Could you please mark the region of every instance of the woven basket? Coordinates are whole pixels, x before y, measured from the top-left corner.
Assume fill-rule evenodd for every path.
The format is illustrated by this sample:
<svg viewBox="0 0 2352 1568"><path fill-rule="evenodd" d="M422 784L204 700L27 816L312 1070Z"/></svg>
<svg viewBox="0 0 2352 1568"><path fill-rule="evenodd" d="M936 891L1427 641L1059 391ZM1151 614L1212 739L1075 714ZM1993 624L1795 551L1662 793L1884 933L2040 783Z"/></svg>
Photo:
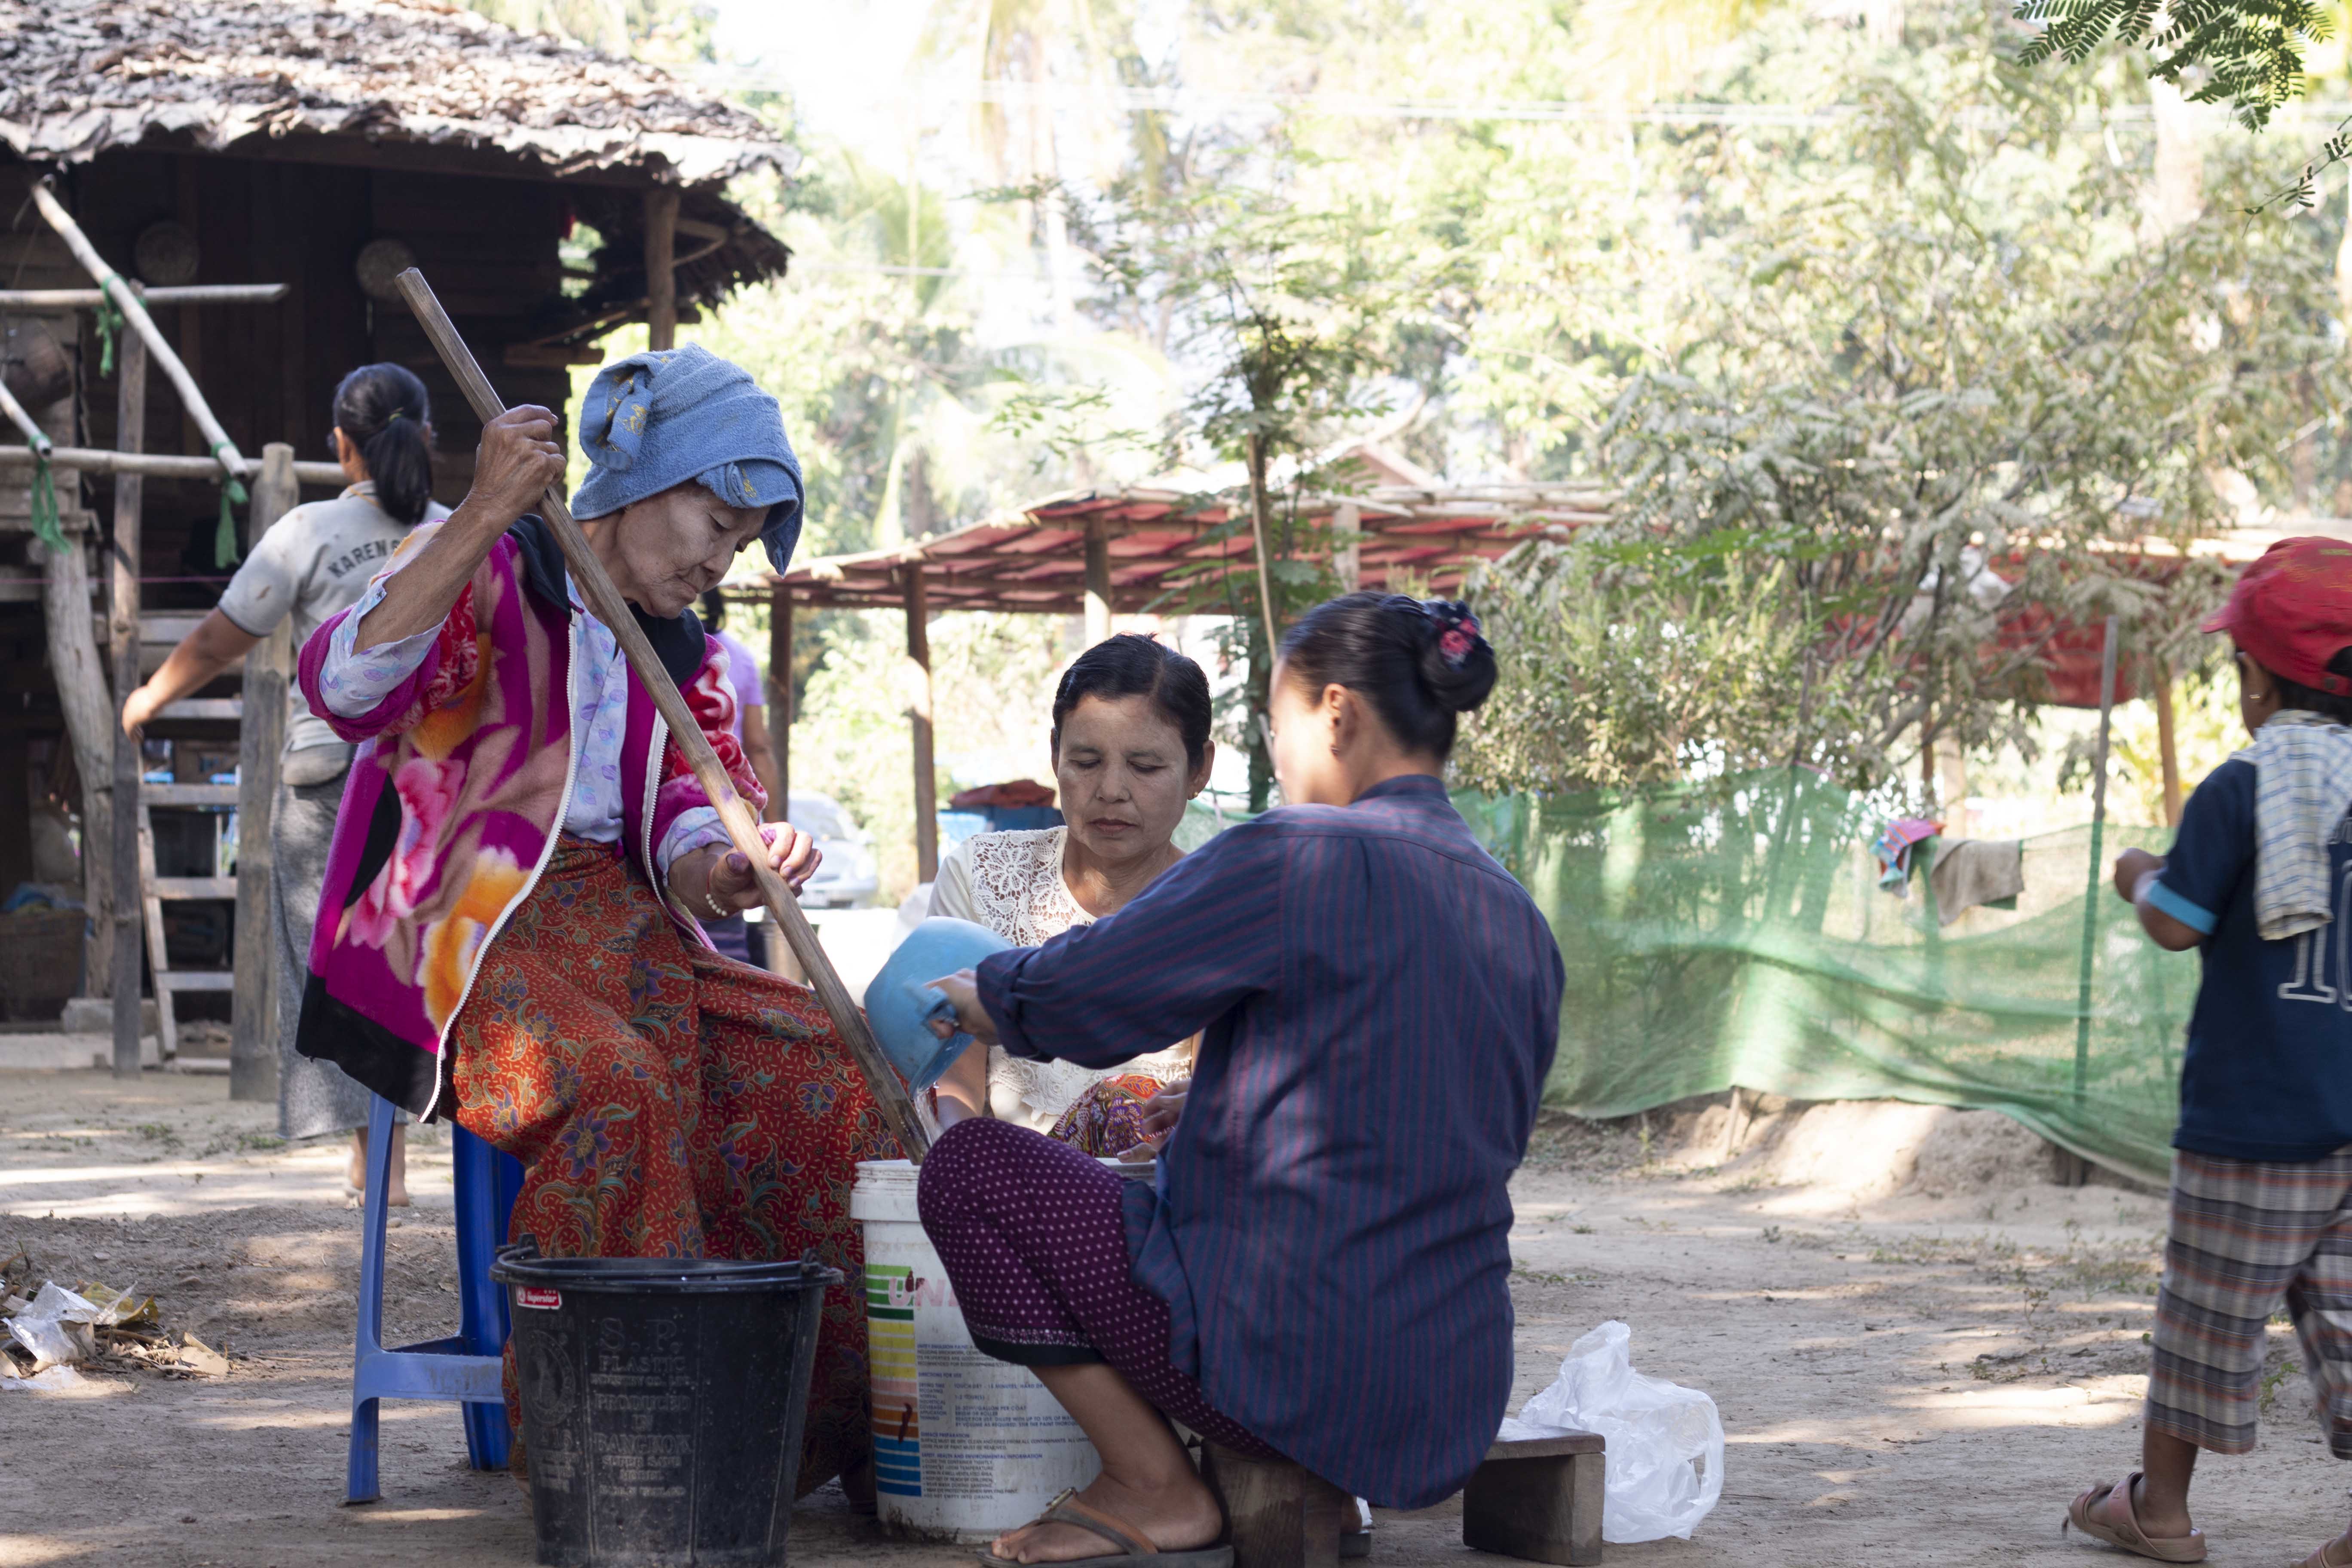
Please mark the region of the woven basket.
<svg viewBox="0 0 2352 1568"><path fill-rule="evenodd" d="M0 1016L10 1021L55 1021L67 1000L80 993L84 960L85 916L80 910L41 909L0 915Z"/></svg>

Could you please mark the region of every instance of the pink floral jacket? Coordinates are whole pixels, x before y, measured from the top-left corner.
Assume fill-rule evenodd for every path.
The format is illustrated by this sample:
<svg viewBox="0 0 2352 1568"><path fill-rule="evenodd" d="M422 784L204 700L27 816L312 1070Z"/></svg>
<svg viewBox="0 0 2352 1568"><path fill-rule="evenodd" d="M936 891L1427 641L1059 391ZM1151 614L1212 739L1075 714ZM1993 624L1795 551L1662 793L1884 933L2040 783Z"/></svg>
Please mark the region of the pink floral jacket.
<svg viewBox="0 0 2352 1568"><path fill-rule="evenodd" d="M560 552L539 518L525 517L495 545L453 608L423 663L363 716L334 715L320 684L334 631L349 609L320 626L301 649L299 676L306 700L344 739L362 743L352 767L332 839L296 1045L302 1055L334 1061L355 1079L420 1117L444 1108L449 1027L467 1001L483 952L533 889L556 843L578 764L568 692L577 627ZM624 854L661 896L683 932L703 942L699 925L667 901L653 850L679 813L709 804L639 680L630 674L622 759ZM690 611L671 621L638 618L742 796L756 808L765 799L732 733L733 697L719 676L724 655ZM393 571L440 525L415 529L386 568Z"/></svg>

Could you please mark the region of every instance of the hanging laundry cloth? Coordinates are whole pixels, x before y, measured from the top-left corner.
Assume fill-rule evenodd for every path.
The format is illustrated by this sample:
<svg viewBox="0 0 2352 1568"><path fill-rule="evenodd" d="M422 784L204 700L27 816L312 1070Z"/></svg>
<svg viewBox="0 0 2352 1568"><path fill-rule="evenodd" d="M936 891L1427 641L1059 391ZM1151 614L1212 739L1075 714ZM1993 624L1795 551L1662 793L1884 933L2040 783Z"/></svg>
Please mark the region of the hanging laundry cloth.
<svg viewBox="0 0 2352 1568"><path fill-rule="evenodd" d="M1906 897L1912 847L1941 833L1941 823L1923 818L1902 818L1889 821L1873 845L1881 868L1880 887Z"/></svg>
<svg viewBox="0 0 2352 1568"><path fill-rule="evenodd" d="M1969 908L1983 905L2012 908L2023 889L2021 840L1993 841L1952 839L1938 841L1929 874L1939 925L1948 925Z"/></svg>

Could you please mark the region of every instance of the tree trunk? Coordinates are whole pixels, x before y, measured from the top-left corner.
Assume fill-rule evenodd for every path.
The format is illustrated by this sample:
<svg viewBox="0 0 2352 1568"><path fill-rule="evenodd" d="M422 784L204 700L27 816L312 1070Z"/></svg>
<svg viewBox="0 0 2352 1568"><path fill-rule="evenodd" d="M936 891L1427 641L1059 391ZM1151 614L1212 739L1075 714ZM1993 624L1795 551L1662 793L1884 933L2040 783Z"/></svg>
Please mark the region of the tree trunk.
<svg viewBox="0 0 2352 1568"><path fill-rule="evenodd" d="M1255 564L1261 611L1270 648L1279 633L1270 588L1269 536L1271 530L1271 506L1266 483L1268 456L1264 437L1252 435L1247 441L1247 461Z"/></svg>
<svg viewBox="0 0 2352 1568"><path fill-rule="evenodd" d="M2168 661L2155 661L2152 671L2152 694L2158 719L2162 808L2167 826L2179 826L2183 805L2183 793L2178 757L2171 668Z"/></svg>
<svg viewBox="0 0 2352 1568"><path fill-rule="evenodd" d="M938 829L934 748L933 709L926 588L919 563L905 567L905 608L908 656L912 668L915 700L909 711L914 775L915 837L919 882L935 882L938 869Z"/></svg>
<svg viewBox="0 0 2352 1568"><path fill-rule="evenodd" d="M66 551L54 553L34 541L27 548L42 564L47 649L81 784L83 879L89 929L85 950L84 995L110 994L114 938L111 859L113 735L117 708L100 663L92 625L89 582L80 537L69 535Z"/></svg>
<svg viewBox="0 0 2352 1568"><path fill-rule="evenodd" d="M2158 239L2195 221L2202 210L2202 159L2197 137L2197 111L2178 88L2160 80L2150 80L2149 89L2157 142L2154 185L2149 215Z"/></svg>
<svg viewBox="0 0 2352 1568"><path fill-rule="evenodd" d="M647 322L649 349L656 351L674 349L677 312L675 264L676 226L680 205L680 190L675 185L657 185L646 191L644 200L646 231L645 256L648 291Z"/></svg>
<svg viewBox="0 0 2352 1568"><path fill-rule="evenodd" d="M1256 573L1260 605L1259 635L1253 642L1250 661L1248 736L1250 810L1255 813L1266 810L1275 776L1265 735L1270 708L1271 673L1278 631L1271 592L1268 545L1270 500L1266 490L1267 451L1264 436L1248 437L1246 451Z"/></svg>
<svg viewBox="0 0 2352 1568"><path fill-rule="evenodd" d="M1272 653L1262 625L1255 629L1251 641L1248 663L1246 731L1249 810L1254 814L1268 809L1275 775L1266 736L1270 703Z"/></svg>
<svg viewBox="0 0 2352 1568"><path fill-rule="evenodd" d="M274 848L269 818L277 795L293 657L290 622L284 620L245 657L242 677L243 716L240 730L237 863L229 1097L234 1100L272 1102L278 1099L278 1059ZM273 525L300 503L290 444L265 444L261 469L252 489L247 540L248 556Z"/></svg>
<svg viewBox="0 0 2352 1568"><path fill-rule="evenodd" d="M1354 593L1360 589L1361 574L1360 554L1360 507L1352 500L1337 505L1333 516L1333 570L1344 593Z"/></svg>
<svg viewBox="0 0 2352 1568"><path fill-rule="evenodd" d="M1084 543L1085 558L1085 639L1090 648L1111 637L1112 619L1111 580L1107 527L1099 518L1087 521Z"/></svg>
<svg viewBox="0 0 2352 1568"><path fill-rule="evenodd" d="M2347 169L2346 222L2336 257L2335 283L2340 309L2344 318L2352 322L2352 169Z"/></svg>
<svg viewBox="0 0 2352 1568"><path fill-rule="evenodd" d="M939 531L938 510L935 498L929 483L926 454L919 448L906 458L901 477L901 512L906 538L910 541L926 539Z"/></svg>
<svg viewBox="0 0 2352 1568"><path fill-rule="evenodd" d="M112 727L114 819L110 847L114 903L111 921L114 1071L119 1079L136 1079L141 1065L143 898L141 879L138 805L142 768L140 739L123 731L119 722ZM143 477L123 472L114 479L113 545L109 616L111 668L117 690L125 700L140 683ZM147 356L144 342L134 333L125 333L118 350L118 448L137 454L144 447Z"/></svg>

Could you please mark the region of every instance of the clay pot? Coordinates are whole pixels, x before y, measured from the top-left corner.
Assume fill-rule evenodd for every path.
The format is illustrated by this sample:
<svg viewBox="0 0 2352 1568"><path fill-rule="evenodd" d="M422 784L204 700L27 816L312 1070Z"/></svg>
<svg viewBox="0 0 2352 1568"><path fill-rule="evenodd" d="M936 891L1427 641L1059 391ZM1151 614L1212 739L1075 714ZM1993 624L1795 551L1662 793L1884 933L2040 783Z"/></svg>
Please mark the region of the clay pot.
<svg viewBox="0 0 2352 1568"><path fill-rule="evenodd" d="M28 411L38 416L39 411L70 395L73 384L72 358L44 322L34 317L0 318L0 375L11 395Z"/></svg>

